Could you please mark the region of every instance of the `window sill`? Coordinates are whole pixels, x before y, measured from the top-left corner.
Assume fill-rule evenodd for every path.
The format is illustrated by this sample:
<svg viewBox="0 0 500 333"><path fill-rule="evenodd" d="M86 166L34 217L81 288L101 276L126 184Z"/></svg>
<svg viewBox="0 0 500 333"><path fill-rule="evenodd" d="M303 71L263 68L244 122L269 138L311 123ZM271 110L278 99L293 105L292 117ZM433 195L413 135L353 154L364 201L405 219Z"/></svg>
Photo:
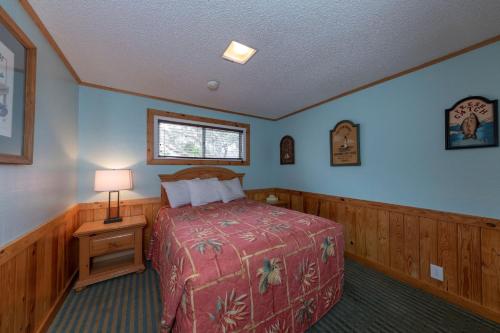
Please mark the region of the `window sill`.
<svg viewBox="0 0 500 333"><path fill-rule="evenodd" d="M150 165L236 165L240 165L246 166L250 165L250 160L242 161L220 160L211 160L189 159L148 159L147 164Z"/></svg>

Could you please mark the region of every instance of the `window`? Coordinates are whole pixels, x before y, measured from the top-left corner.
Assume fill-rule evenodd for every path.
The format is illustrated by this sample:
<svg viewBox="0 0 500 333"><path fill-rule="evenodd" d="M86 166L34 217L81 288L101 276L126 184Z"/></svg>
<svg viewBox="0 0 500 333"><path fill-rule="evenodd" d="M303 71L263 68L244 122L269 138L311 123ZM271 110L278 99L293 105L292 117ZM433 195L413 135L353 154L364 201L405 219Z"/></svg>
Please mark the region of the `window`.
<svg viewBox="0 0 500 333"><path fill-rule="evenodd" d="M148 114L148 164L212 164L249 165L249 125L245 124L214 119L187 115L149 109Z"/></svg>

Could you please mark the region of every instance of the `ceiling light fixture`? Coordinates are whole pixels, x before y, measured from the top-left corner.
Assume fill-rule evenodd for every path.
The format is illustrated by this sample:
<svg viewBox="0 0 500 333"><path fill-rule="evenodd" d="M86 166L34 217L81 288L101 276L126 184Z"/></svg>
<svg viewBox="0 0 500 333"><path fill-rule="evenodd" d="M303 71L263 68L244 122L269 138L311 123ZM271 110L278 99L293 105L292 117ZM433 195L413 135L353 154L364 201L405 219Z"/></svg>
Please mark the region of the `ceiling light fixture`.
<svg viewBox="0 0 500 333"><path fill-rule="evenodd" d="M256 52L256 50L250 47L232 40L222 56L224 59L241 64L245 64Z"/></svg>

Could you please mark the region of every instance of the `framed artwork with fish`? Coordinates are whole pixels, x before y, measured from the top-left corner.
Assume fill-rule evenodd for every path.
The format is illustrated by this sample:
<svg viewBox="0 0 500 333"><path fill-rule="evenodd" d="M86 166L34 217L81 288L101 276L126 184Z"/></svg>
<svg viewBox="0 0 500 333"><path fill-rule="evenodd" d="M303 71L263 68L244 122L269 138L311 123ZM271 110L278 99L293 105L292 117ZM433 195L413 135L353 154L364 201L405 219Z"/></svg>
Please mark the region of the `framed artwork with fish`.
<svg viewBox="0 0 500 333"><path fill-rule="evenodd" d="M449 109L445 110L446 119L445 123L446 143L446 150L457 149L492 147L498 146L498 100L490 100L484 97L478 96L470 96L459 101Z"/></svg>
<svg viewBox="0 0 500 333"><path fill-rule="evenodd" d="M32 164L33 160L35 97L36 55L36 47L27 36L6 12L0 6L0 163L9 164Z"/></svg>
<svg viewBox="0 0 500 333"><path fill-rule="evenodd" d="M360 141L359 124L355 124L348 120L344 120L337 123L335 127L330 132L330 156L331 166L357 166L361 165L360 154Z"/></svg>

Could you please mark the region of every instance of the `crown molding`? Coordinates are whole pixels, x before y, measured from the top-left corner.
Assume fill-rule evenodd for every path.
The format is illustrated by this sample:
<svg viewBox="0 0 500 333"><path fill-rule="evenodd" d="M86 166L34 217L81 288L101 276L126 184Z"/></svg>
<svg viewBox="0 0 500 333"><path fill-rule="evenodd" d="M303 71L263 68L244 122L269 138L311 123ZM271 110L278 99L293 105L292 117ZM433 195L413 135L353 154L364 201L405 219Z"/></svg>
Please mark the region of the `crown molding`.
<svg viewBox="0 0 500 333"><path fill-rule="evenodd" d="M297 114L319 106L321 105L341 98L372 87L411 73L418 71L425 68L461 55L497 42L500 41L500 34L493 37L459 50L455 51L443 56L434 59L419 65L375 81L365 84L353 89L337 95L328 98L313 104L309 105L285 115L274 119L276 120L280 120Z"/></svg>
<svg viewBox="0 0 500 333"><path fill-rule="evenodd" d="M197 104L185 101L178 100L157 96L142 93L123 89L111 87L82 81L79 85L83 86L125 94L148 98L177 104L184 105L192 107L201 108L208 110L219 112L227 113L241 116L250 117L270 121L274 121L275 119L267 117L255 115L239 112L218 108Z"/></svg>
<svg viewBox="0 0 500 333"><path fill-rule="evenodd" d="M38 27L67 68L70 73L79 85L126 94L179 104L213 111L226 113L272 121L278 121L338 99L372 87L414 72L475 50L500 41L500 35L495 36L453 52L408 69L366 84L320 101L279 117L273 118L261 116L206 106L185 101L176 100L113 87L106 86L82 81L52 36L27 0L19 0L19 2Z"/></svg>
<svg viewBox="0 0 500 333"><path fill-rule="evenodd" d="M188 106L237 115L256 118L264 120L276 120L271 118L244 113L218 108L211 107L203 105L172 99L146 94L128 90L106 86L82 81L77 73L70 63L65 55L40 18L31 5L28 0L19 0L21 5L37 26L66 67L74 79L79 85L105 90L126 94L169 102Z"/></svg>
<svg viewBox="0 0 500 333"><path fill-rule="evenodd" d="M81 83L81 80L74 68L73 68L64 54L58 45L55 40L45 26L33 8L27 0L19 0L20 4L31 18L52 47L66 67L74 79L77 83Z"/></svg>

